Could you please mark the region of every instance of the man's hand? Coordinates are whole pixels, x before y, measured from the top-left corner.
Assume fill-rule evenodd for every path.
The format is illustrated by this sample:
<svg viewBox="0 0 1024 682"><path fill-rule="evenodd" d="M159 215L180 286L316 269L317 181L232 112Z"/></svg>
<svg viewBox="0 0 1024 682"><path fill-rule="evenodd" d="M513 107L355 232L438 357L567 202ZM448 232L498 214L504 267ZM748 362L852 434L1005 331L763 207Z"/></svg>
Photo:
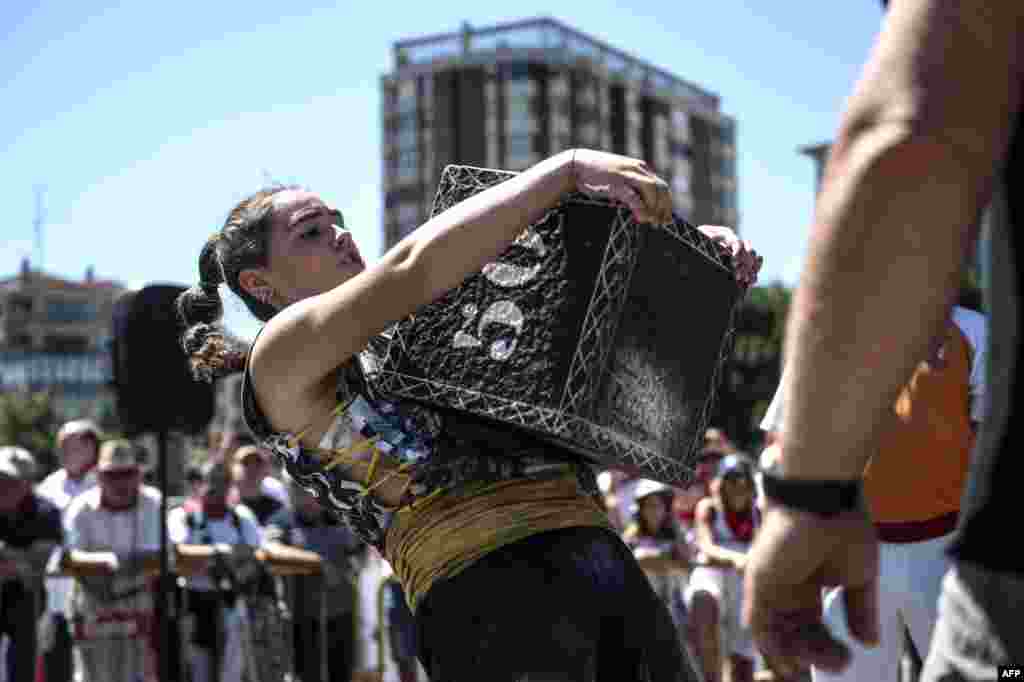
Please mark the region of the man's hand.
<svg viewBox="0 0 1024 682"><path fill-rule="evenodd" d="M753 248L749 241L741 240L733 230L727 227L719 226L701 225L697 229L713 241L728 251L732 258L737 280L743 287L750 287L756 283L759 270L763 264L763 259Z"/></svg>
<svg viewBox="0 0 1024 682"><path fill-rule="evenodd" d="M822 589L833 584L843 586L849 631L868 647L878 642L878 547L874 529L865 511L853 512L829 519L775 505L769 500L762 527L748 556L744 581L743 622L750 627L759 647L786 674L792 674L810 664L831 672L839 672L848 665L850 653L847 647L833 638L822 621Z"/></svg>

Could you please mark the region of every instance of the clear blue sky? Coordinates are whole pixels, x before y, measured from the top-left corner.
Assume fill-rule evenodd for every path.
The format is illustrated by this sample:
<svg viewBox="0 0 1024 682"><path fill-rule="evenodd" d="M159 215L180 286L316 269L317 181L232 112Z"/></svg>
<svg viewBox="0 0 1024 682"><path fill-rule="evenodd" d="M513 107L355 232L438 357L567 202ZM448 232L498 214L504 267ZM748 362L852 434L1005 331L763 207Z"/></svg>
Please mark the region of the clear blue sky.
<svg viewBox="0 0 1024 682"><path fill-rule="evenodd" d="M723 110L737 118L740 228L766 258L762 282L780 279L792 285L799 274L814 195L813 163L795 148L832 137L842 103L858 74L882 19L879 2L779 3L736 0L709 2L647 2L632 10L610 0L558 3L520 0L511 11L477 1L349 3L233 1L124 2L7 0L0 3L0 184L5 190L0 233L0 276L15 272L24 256L33 256L34 186L46 185L45 269L78 279L91 264L99 276L138 286L153 281L191 283L196 277L196 258L206 236L217 228L234 202L260 186L266 177L303 183L341 207L365 255L376 259L381 249L380 75L392 69L391 43L401 38L458 29L464 20L478 26L541 15L551 16L721 94ZM252 333L238 301L229 302L229 322L243 334Z"/></svg>

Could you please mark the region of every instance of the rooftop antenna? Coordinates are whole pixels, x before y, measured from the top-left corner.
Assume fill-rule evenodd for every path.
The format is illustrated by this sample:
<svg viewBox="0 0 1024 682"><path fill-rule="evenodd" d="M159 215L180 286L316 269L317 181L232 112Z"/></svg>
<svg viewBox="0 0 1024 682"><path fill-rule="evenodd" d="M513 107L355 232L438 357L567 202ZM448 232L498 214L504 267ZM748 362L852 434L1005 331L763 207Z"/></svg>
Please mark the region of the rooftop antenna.
<svg viewBox="0 0 1024 682"><path fill-rule="evenodd" d="M35 214L33 220L37 269L41 273L44 269L45 262L44 241L44 227L46 218L43 197L44 199L45 186L41 185L36 185L34 189L35 197Z"/></svg>

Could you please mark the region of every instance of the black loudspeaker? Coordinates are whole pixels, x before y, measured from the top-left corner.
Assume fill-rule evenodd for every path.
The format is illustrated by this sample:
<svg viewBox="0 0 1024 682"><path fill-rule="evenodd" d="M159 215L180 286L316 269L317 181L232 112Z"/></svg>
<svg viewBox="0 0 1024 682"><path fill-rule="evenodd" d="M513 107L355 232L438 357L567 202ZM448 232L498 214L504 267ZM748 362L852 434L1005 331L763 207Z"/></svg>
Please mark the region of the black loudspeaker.
<svg viewBox="0 0 1024 682"><path fill-rule="evenodd" d="M604 199L572 195L527 229L505 253L445 295L395 326L385 355L374 378L383 393L439 407L458 410L538 434L606 466L641 471L645 476L673 484L686 483L692 476L723 363L731 346L734 312L742 294L728 256L700 232L680 219L667 226L636 225L626 208ZM434 202L434 215L487 188L515 176L512 172L450 165L445 170Z"/></svg>
<svg viewBox="0 0 1024 682"><path fill-rule="evenodd" d="M186 288L182 286L156 284L122 296L114 306L112 361L119 419L126 435L131 436L146 432L156 433L174 431L197 433L205 429L214 415L214 386L193 380L180 341L184 328L177 314L175 300Z"/></svg>

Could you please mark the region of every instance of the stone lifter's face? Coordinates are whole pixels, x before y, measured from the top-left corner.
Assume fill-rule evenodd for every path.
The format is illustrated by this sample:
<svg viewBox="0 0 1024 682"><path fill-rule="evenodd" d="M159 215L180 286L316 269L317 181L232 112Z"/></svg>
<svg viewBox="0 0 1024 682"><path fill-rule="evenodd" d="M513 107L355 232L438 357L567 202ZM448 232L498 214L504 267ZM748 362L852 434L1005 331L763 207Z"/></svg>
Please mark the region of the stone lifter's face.
<svg viewBox="0 0 1024 682"><path fill-rule="evenodd" d="M339 212L329 207L315 194L297 190L286 190L273 195L272 204L269 267L268 279L279 293L290 303L323 293L345 282L365 270L365 263Z"/></svg>

